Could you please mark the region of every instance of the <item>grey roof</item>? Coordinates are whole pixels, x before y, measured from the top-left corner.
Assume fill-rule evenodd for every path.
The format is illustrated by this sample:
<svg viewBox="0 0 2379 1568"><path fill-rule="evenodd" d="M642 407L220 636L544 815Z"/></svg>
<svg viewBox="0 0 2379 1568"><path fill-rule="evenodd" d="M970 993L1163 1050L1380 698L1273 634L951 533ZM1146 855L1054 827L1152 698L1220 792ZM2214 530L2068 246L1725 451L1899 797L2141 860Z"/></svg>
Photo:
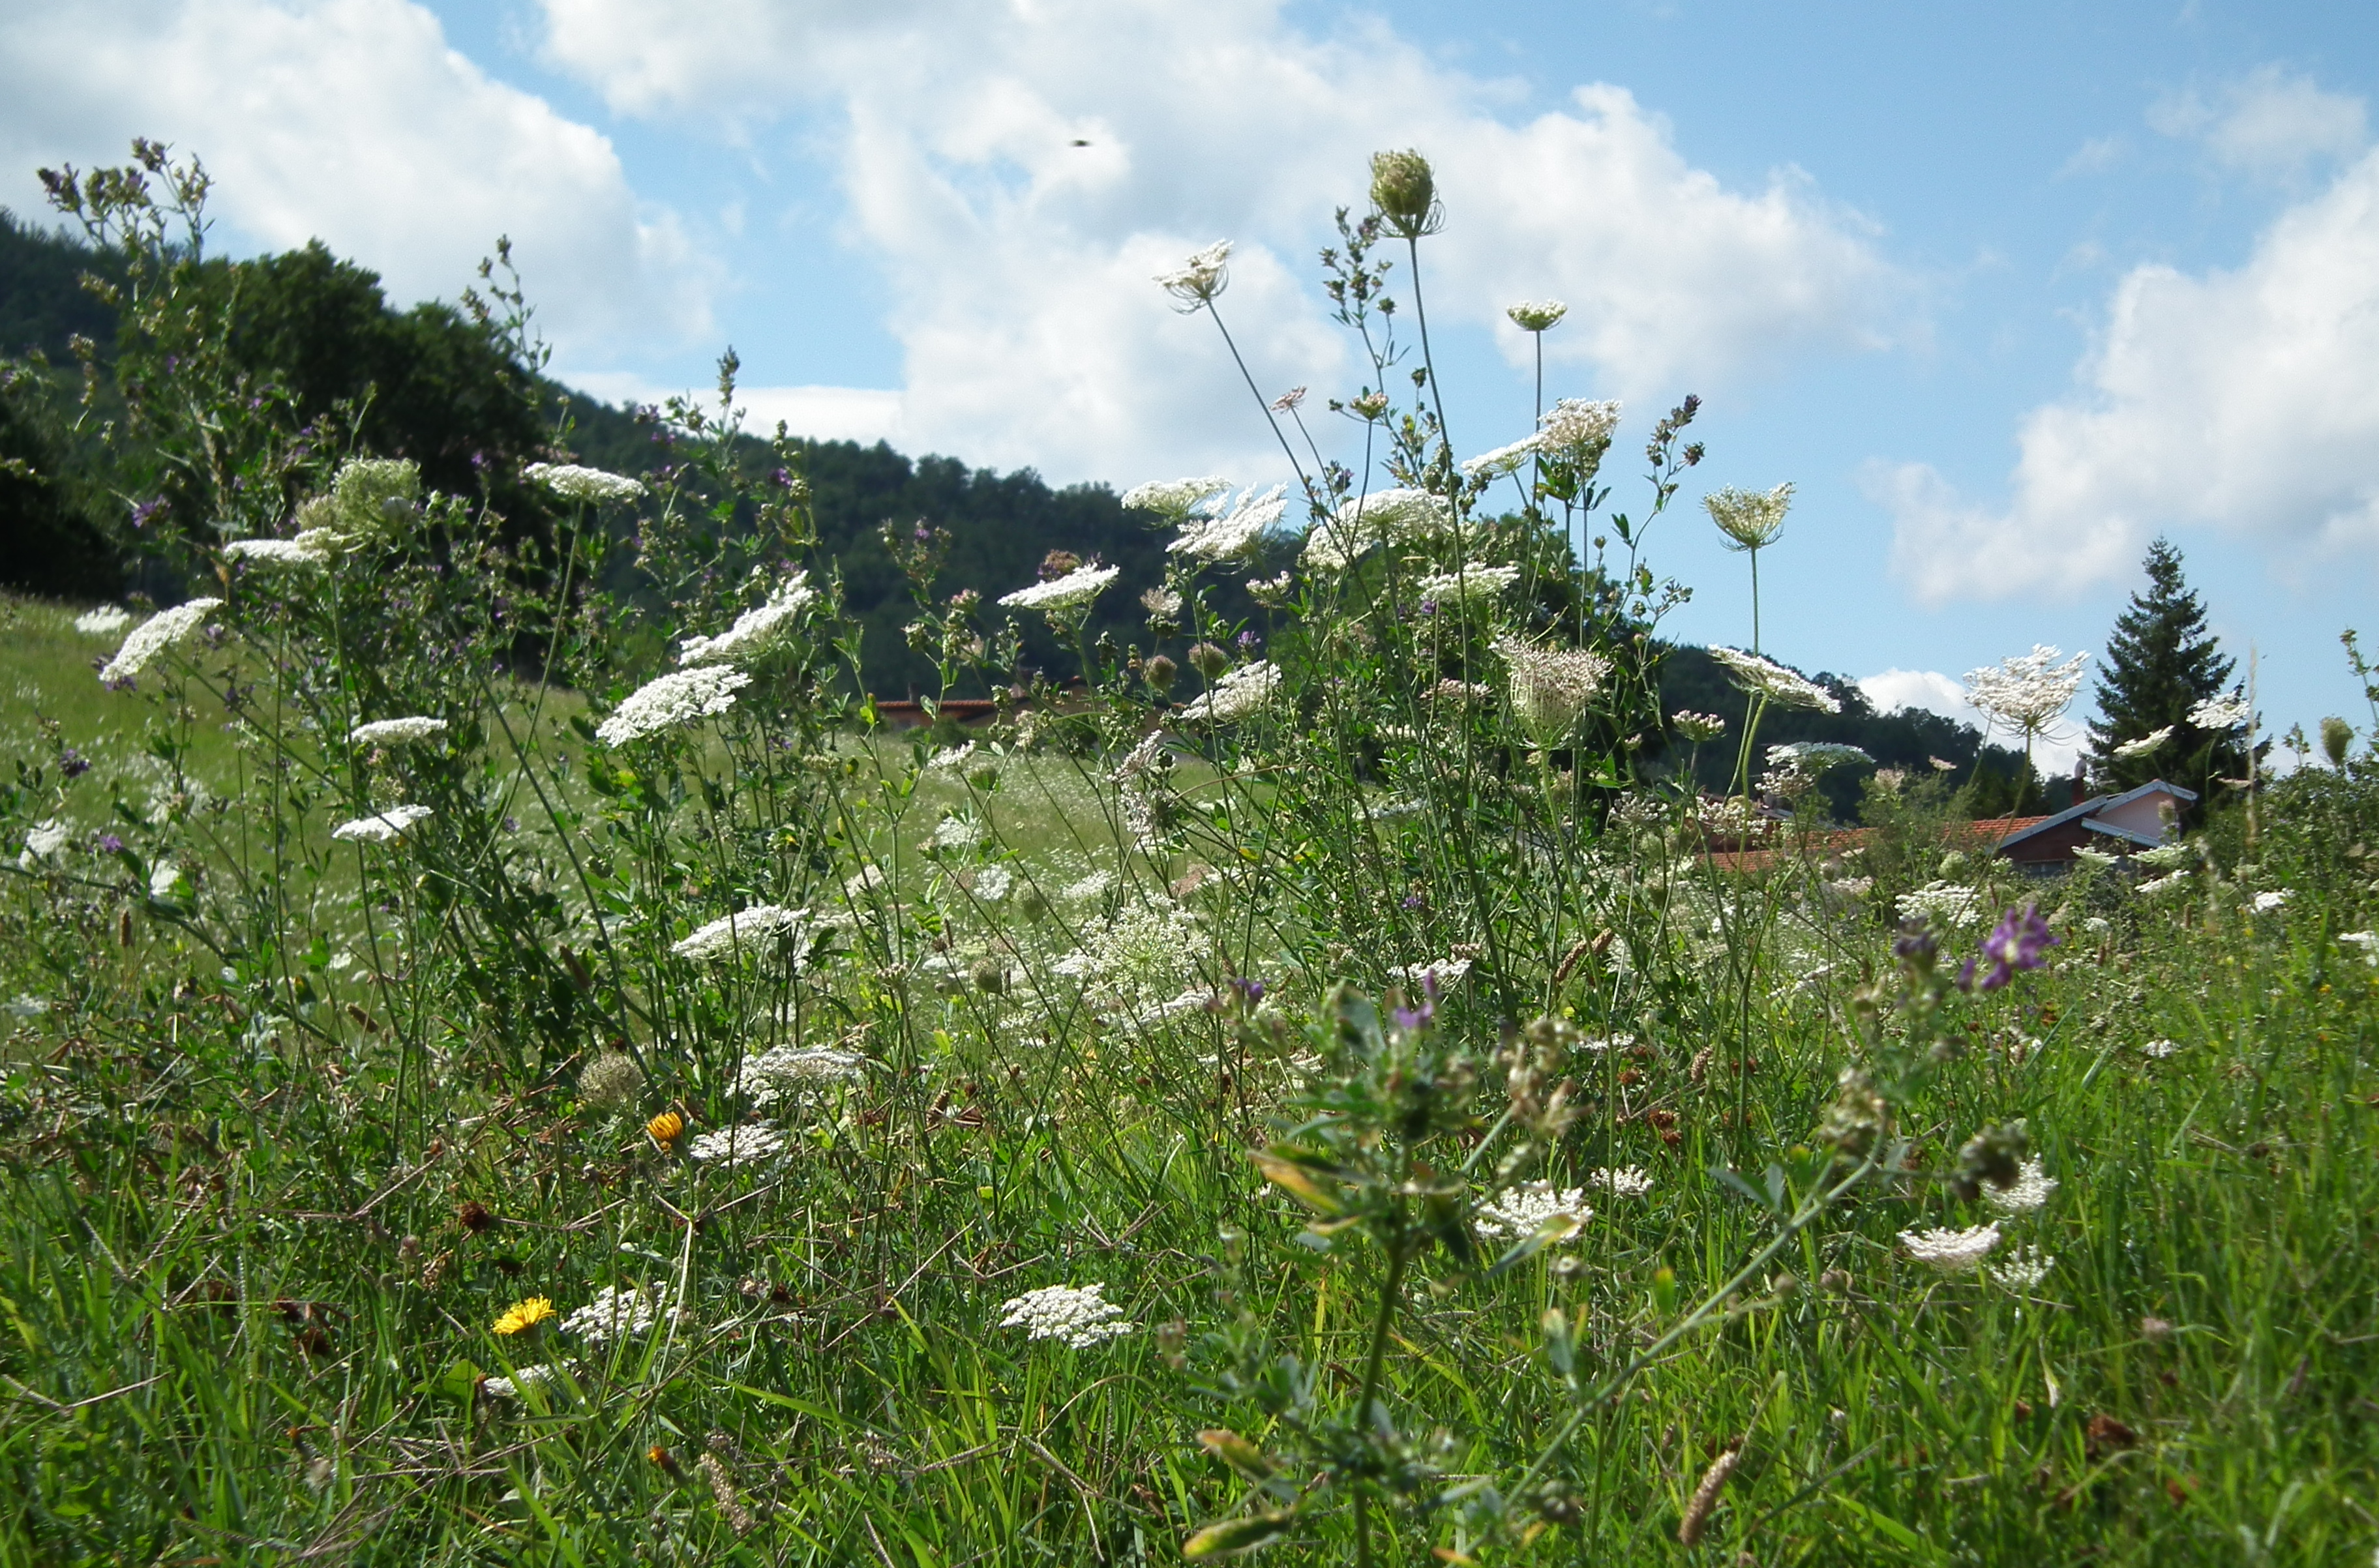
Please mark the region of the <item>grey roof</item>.
<svg viewBox="0 0 2379 1568"><path fill-rule="evenodd" d="M2175 797L2187 803L2198 800L2196 792L2158 778L2120 794L2095 797L2046 818L2021 832L2011 835L1999 844L1995 852L2004 854L2014 846L2041 834L2157 792ZM2156 841L2143 838L2140 835L2103 824L2085 822L2085 827L2153 846Z"/></svg>

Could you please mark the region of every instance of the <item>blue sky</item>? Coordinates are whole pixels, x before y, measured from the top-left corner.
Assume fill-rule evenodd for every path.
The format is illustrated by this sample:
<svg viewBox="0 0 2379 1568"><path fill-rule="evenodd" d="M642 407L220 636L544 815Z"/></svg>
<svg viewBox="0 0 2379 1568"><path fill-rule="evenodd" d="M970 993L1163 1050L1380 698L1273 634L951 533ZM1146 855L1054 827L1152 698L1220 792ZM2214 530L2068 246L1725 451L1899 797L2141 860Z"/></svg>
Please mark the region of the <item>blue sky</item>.
<svg viewBox="0 0 2379 1568"><path fill-rule="evenodd" d="M564 374L613 397L700 387L731 342L759 416L1117 487L1187 471L1275 479L1262 428L1203 322L1172 315L1147 274L1216 236L1238 244L1226 309L1266 390L1347 391L1355 366L1323 318L1311 259L1334 202L1359 200L1371 148L1414 144L1440 165L1449 227L1422 258L1457 447L1481 451L1526 433L1531 393L1502 305L1550 295L1574 307L1550 340L1552 392L1624 398L1630 439L1685 391L1704 394L1708 485L1796 483L1794 519L1762 565L1765 644L1801 666L1875 678L1878 695L1953 707L1956 674L2040 642L2097 651L2156 531L2180 542L2227 645L2261 650L2263 707L2274 730L2334 711L2368 721L2334 641L2379 595L2379 171L2368 119L2379 31L2369 7L2252 6L1348 5L1024 0L1007 5L524 0L423 6L405 0L127 0L0 22L0 202L35 210L34 163L113 158L136 131L200 150L221 176L222 242L248 249L322 238L382 271L400 298L453 294L499 230L513 235ZM1745 574L1695 510L1656 538L1656 561L1697 587L1674 629L1707 641L1747 635Z"/></svg>

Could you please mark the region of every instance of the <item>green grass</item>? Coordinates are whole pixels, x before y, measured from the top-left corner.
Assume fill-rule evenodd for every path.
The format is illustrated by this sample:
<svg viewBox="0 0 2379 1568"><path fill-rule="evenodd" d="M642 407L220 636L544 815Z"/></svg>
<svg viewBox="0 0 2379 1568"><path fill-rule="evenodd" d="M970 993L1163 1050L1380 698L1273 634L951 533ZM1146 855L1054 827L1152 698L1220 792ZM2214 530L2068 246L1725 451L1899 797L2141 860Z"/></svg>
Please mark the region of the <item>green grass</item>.
<svg viewBox="0 0 2379 1568"><path fill-rule="evenodd" d="M1983 909L2037 896L2063 938L2046 969L1921 1014L1895 988L1891 899L1945 869L1902 843L1876 887L1845 894L1798 870L1741 883L1688 851L1673 804L1550 854L1524 826L1550 791L1482 783L1448 719L1417 712L1363 781L1321 766L1295 726L1174 769L1162 850L1130 854L1112 769L1138 730L1004 732L962 767L920 767L924 742L739 711L684 744L598 752L576 737L579 700L492 689L469 712L488 741L349 764L301 725L236 746L200 701L100 691L63 609L12 602L8 873L0 907L0 994L22 997L0 1050L0 1558L23 1562L1169 1562L1195 1529L1298 1502L1267 1561L1690 1562L1780 1563L2337 1562L2372 1550L2379 1374L2379 970L2340 935L2371 925L2373 780L2308 776L2282 788L2252 848L2227 820L2186 887L2159 902L2107 875L2028 887L1966 862ZM1499 995L1618 1043L1564 1051L1576 1118L1537 1151L1556 1187L1636 1164L1652 1185L1498 1273L1431 1232L1405 1188L1358 1196L1366 1160L1422 1188L1486 1146L1453 1212L1465 1238L1499 1182ZM1945 1181L1969 1135L2021 1119L2057 1190L2005 1236L2054 1260L2034 1288L1915 1262L1899 1233L1991 1218ZM1395 964L1439 951L1479 888L1503 943L1407 1044L1334 1045L1332 983L1383 990ZM731 1170L688 1161L687 1141L744 1116L737 1064L790 1043L863 1055L864 1076L768 1108L790 1136L783 1158ZM1891 1164L1789 1226L1756 1197L1772 1172L1787 1208L1842 1174L1818 1133L1846 1065L1889 1078ZM820 918L804 961L694 966L667 951L691 927L765 895ZM1260 1175L1250 1149L1292 1146L1317 1094L1362 1136L1318 1189L1364 1224L1333 1225ZM512 1302L544 1296L565 1316L607 1286L658 1285L673 1312L610 1345L548 1324L509 1340L490 1327ZM1134 1332L1074 1350L1000 1324L1005 1302L1033 1287L1099 1282ZM399 797L439 801L431 826L388 850L331 844L328 823ZM55 818L124 831L128 862L76 844L53 862L15 863L25 829ZM206 805L118 813L172 735ZM578 1075L613 1047L643 1062L630 1104L591 1104ZM1224 1428L1274 1455L1268 1495L1200 1443ZM1263 1006L1161 1007L1232 972L1265 980ZM1694 1547L1677 1538L1697 1485L1723 1453L1737 1457ZM196 874L187 902L151 900L141 870L171 857ZM1353 1417L1373 1354L1392 1443ZM1413 1123L1392 1115L1431 1073L1456 1089ZM431 666L383 669L397 705L444 678ZM534 1362L555 1378L509 1400L482 1382ZM265 676L268 622L219 656ZM1954 1044L1895 1079L1889 1063L1938 1034ZM693 1126L665 1151L643 1125L666 1109ZM1978 925L1944 932L1946 965L1974 950ZM953 813L979 836L925 847ZM63 778L59 743L97 764Z"/></svg>

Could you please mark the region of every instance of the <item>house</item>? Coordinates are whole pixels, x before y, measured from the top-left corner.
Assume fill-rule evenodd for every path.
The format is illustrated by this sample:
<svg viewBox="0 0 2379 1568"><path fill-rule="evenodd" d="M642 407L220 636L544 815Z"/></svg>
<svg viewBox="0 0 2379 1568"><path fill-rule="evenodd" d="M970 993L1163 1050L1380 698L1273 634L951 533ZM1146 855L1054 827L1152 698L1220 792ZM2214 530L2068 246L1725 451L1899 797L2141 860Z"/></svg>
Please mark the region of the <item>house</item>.
<svg viewBox="0 0 2379 1568"><path fill-rule="evenodd" d="M2124 854L2162 845L2176 832L2180 809L2196 802L2196 792L2157 778L2124 793L2094 797L2066 810L2017 826L1999 840L1994 852L2018 865L2045 871L2071 867L2079 849L2091 848L2106 853Z"/></svg>

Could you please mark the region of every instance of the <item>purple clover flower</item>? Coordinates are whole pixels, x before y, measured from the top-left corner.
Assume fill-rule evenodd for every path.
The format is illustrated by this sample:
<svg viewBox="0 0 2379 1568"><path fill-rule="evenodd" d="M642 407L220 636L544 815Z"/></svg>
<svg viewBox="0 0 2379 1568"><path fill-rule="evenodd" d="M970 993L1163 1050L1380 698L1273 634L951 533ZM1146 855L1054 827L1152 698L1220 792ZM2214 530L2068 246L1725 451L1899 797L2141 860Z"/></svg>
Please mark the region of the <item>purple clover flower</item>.
<svg viewBox="0 0 2379 1568"><path fill-rule="evenodd" d="M62 749L59 754L58 763L61 773L68 778L76 778L88 771L92 765L73 747L69 746Z"/></svg>
<svg viewBox="0 0 2379 1568"><path fill-rule="evenodd" d="M2005 986L2018 970L2037 970L2046 966L2045 950L2059 943L2032 902L2008 910L1982 944L1982 956L1993 966L1980 978L1979 988L1987 992ZM1974 983L1974 960L1969 960L1961 973L1961 987Z"/></svg>
<svg viewBox="0 0 2379 1568"><path fill-rule="evenodd" d="M1430 1025L1433 1019L1439 993L1435 970L1431 969L1424 972L1420 983L1421 997L1418 1007L1397 1007L1392 1010L1392 1019L1396 1028L1408 1032L1417 1031Z"/></svg>

